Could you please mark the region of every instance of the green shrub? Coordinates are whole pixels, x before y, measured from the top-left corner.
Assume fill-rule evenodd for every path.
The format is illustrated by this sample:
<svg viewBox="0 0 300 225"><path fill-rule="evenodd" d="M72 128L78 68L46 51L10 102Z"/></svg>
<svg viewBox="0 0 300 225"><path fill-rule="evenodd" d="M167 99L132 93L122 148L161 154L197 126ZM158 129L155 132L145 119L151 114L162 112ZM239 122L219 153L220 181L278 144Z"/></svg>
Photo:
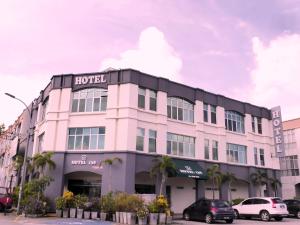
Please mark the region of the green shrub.
<svg viewBox="0 0 300 225"><path fill-rule="evenodd" d="M100 202L101 207L101 211L102 211L106 213L115 213L116 209L116 204L115 197L112 192L111 192L106 195L102 196Z"/></svg>
<svg viewBox="0 0 300 225"><path fill-rule="evenodd" d="M127 204L126 211L129 212L137 212L139 208L141 208L144 204L144 200L140 197L136 195L131 195L127 196Z"/></svg>
<svg viewBox="0 0 300 225"><path fill-rule="evenodd" d="M74 197L75 207L80 209L84 209L86 204L88 201L88 197L84 195L80 195L79 193L79 195L75 195Z"/></svg>
<svg viewBox="0 0 300 225"><path fill-rule="evenodd" d="M56 209L61 210L65 209L66 207L66 203L64 198L62 197L57 197L55 200Z"/></svg>
<svg viewBox="0 0 300 225"><path fill-rule="evenodd" d="M156 199L152 201L148 204L148 206L149 212L152 213L158 213L159 211L159 207L157 203Z"/></svg>

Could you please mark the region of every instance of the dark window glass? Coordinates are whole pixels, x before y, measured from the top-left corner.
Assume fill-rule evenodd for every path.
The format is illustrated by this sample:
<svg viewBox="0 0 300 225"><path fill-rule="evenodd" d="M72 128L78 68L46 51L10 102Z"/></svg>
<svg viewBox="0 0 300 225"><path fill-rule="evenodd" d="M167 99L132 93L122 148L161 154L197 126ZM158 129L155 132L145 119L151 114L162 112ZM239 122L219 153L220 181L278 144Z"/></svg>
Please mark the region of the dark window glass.
<svg viewBox="0 0 300 225"><path fill-rule="evenodd" d="M139 88L138 101L138 108L146 109L145 108L145 89Z"/></svg>
<svg viewBox="0 0 300 225"><path fill-rule="evenodd" d="M72 112L77 112L78 110L78 99L73 99L72 104Z"/></svg>
<svg viewBox="0 0 300 225"><path fill-rule="evenodd" d="M227 201L223 201L219 200L220 201L212 201L212 205L213 207L222 208L230 207L230 205Z"/></svg>
<svg viewBox="0 0 300 225"><path fill-rule="evenodd" d="M252 132L255 132L255 118L256 117L252 116Z"/></svg>
<svg viewBox="0 0 300 225"><path fill-rule="evenodd" d="M85 110L85 99L80 99L79 106L79 112L84 112Z"/></svg>
<svg viewBox="0 0 300 225"><path fill-rule="evenodd" d="M177 107L172 107L172 119L177 119Z"/></svg>
<svg viewBox="0 0 300 225"><path fill-rule="evenodd" d="M211 122L212 124L216 124L217 123L216 118L216 106L210 106L211 112Z"/></svg>
<svg viewBox="0 0 300 225"><path fill-rule="evenodd" d="M203 117L204 122L208 122L208 104L204 104L203 107L204 107L203 109L203 113L204 119Z"/></svg>
<svg viewBox="0 0 300 225"><path fill-rule="evenodd" d="M252 203L252 199L247 199L249 200L245 200L242 204L243 205L251 205Z"/></svg>
<svg viewBox="0 0 300 225"><path fill-rule="evenodd" d="M257 118L258 132L260 134L262 134L262 123L261 118Z"/></svg>
<svg viewBox="0 0 300 225"><path fill-rule="evenodd" d="M168 118L171 118L171 106L169 104L167 107L167 114Z"/></svg>
<svg viewBox="0 0 300 225"><path fill-rule="evenodd" d="M151 91L149 92L150 94L150 104L149 109L153 111L156 111L157 109L157 93L155 91Z"/></svg>
<svg viewBox="0 0 300 225"><path fill-rule="evenodd" d="M107 105L107 96L103 96L101 100L101 111L106 111Z"/></svg>
<svg viewBox="0 0 300 225"><path fill-rule="evenodd" d="M183 118L183 109L182 108L178 108L178 120L181 120L182 122Z"/></svg>
<svg viewBox="0 0 300 225"><path fill-rule="evenodd" d="M96 111L100 111L100 98L95 98L94 100L93 111L95 112Z"/></svg>

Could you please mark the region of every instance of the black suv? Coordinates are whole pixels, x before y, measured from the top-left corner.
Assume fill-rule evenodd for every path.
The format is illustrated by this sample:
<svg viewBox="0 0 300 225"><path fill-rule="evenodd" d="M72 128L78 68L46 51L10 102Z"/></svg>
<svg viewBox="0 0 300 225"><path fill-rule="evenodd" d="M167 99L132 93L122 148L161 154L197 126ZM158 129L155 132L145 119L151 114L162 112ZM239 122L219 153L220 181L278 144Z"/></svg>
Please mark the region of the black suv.
<svg viewBox="0 0 300 225"><path fill-rule="evenodd" d="M300 218L300 201L298 200L290 199L286 199L288 200L284 200L284 202L287 206L287 207L289 214L296 216L299 220Z"/></svg>
<svg viewBox="0 0 300 225"><path fill-rule="evenodd" d="M183 216L185 220L203 220L207 223L211 223L215 221L216 220L225 220L228 224L233 222L234 218L234 211L231 206L227 201L219 200L200 199L188 207L183 211Z"/></svg>

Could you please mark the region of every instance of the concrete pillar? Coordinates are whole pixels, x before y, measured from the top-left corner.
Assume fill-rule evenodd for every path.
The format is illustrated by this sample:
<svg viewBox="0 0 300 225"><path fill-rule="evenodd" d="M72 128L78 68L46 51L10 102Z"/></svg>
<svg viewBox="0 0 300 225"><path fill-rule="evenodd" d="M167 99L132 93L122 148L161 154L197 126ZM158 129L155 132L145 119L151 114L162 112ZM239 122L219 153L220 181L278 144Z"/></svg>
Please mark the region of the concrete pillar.
<svg viewBox="0 0 300 225"><path fill-rule="evenodd" d="M104 168L102 179L101 194L106 194L111 191L115 192L117 191L126 192L131 194L135 193L135 155L131 154L126 154L110 155L108 154L104 157L109 158L118 157L122 159L122 163L117 163L119 162L114 163L111 167L107 166L104 166L103 170ZM111 177L110 178L110 173L111 173ZM109 170L111 169L111 172Z"/></svg>
<svg viewBox="0 0 300 225"><path fill-rule="evenodd" d="M254 184L250 181L248 184L248 191L249 197L256 197L257 193L256 195L256 188Z"/></svg>
<svg viewBox="0 0 300 225"><path fill-rule="evenodd" d="M196 190L195 188L196 194L196 200L195 198L196 202L198 199L205 198L205 185L204 180L195 179L195 184Z"/></svg>
<svg viewBox="0 0 300 225"><path fill-rule="evenodd" d="M227 200L225 201L229 200L229 186L228 182L226 182L222 184L219 191L219 198L222 200Z"/></svg>
<svg viewBox="0 0 300 225"><path fill-rule="evenodd" d="M49 176L54 179L46 189L44 193L46 197L50 200L50 211L55 211L55 198L62 195L63 194L64 180L64 160L65 154L63 153L55 153L52 158L52 160L56 163L56 167L55 170L46 171L45 175Z"/></svg>

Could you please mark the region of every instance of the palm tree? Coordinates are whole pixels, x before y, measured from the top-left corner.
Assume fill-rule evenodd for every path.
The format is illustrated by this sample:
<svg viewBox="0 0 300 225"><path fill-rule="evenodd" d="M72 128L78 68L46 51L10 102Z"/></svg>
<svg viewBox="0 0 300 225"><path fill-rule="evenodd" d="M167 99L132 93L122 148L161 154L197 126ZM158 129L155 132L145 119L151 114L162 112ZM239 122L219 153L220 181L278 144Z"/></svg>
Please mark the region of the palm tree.
<svg viewBox="0 0 300 225"><path fill-rule="evenodd" d="M258 185L259 187L260 198L262 196L261 187L262 185L267 183L268 177L266 173L260 170L259 170L256 172L251 174L250 177L250 178L253 183Z"/></svg>
<svg viewBox="0 0 300 225"><path fill-rule="evenodd" d="M100 168L103 164L108 166L109 168L109 192L113 191L112 190L112 183L111 185L112 177L111 168L115 161L116 162L120 164L123 162L121 158L117 157L113 157L115 158L109 158L102 161L101 161L99 166Z"/></svg>
<svg viewBox="0 0 300 225"><path fill-rule="evenodd" d="M213 186L213 199L215 199L215 190L216 186L219 188L222 182L222 174L221 172L218 164L213 164L212 166L207 169L207 174L209 178L212 182Z"/></svg>
<svg viewBox="0 0 300 225"><path fill-rule="evenodd" d="M56 165L54 161L52 160L53 152L42 152L44 153L39 153L35 154L32 160L33 163L33 167L39 170L39 172L43 177L44 175L44 171L47 166L50 168L48 169L55 169Z"/></svg>
<svg viewBox="0 0 300 225"><path fill-rule="evenodd" d="M23 164L24 159L23 156L19 155L18 154L13 162L13 167L16 172L17 186L19 181L19 180L21 172L21 171Z"/></svg>
<svg viewBox="0 0 300 225"><path fill-rule="evenodd" d="M160 186L159 195L162 195L162 190L167 180L168 176L168 175L174 173L176 169L175 165L172 159L168 156L163 156L159 158L156 158L153 160L154 164L150 172L150 174L151 176L161 174L162 180Z"/></svg>
<svg viewBox="0 0 300 225"><path fill-rule="evenodd" d="M237 181L237 179L234 173L227 172L224 174L222 174L223 178L223 182L228 181L229 191L229 199L231 202L232 198L232 193L231 189L232 185L233 182Z"/></svg>
<svg viewBox="0 0 300 225"><path fill-rule="evenodd" d="M270 178L268 179L272 188L274 192L274 196L275 198L278 193L277 192L278 189L277 188L278 186L282 186L282 184L280 180L276 178Z"/></svg>

